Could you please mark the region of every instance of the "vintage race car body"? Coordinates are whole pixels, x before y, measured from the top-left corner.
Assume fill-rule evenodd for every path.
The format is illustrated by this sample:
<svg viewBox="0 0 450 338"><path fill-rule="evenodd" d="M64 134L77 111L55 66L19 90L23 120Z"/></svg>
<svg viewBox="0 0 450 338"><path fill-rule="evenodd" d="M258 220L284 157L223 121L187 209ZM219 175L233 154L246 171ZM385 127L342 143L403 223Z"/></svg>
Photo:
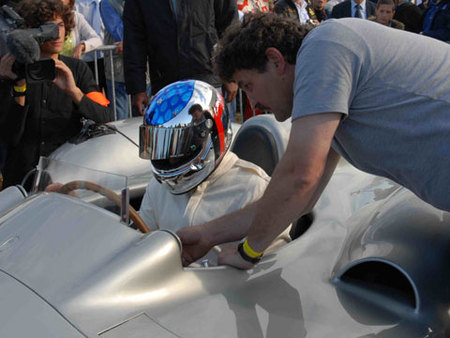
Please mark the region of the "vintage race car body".
<svg viewBox="0 0 450 338"><path fill-rule="evenodd" d="M78 164L78 166L120 175L126 176L131 198L142 196L149 181L152 176L149 161L139 158L138 154L139 130L139 126L142 122L142 118L137 117L129 119L117 121L107 124L108 128L100 129L95 137L89 137L78 142L74 143L67 142L53 153L50 156L50 158L61 161Z"/></svg>
<svg viewBox="0 0 450 338"><path fill-rule="evenodd" d="M16 190L14 201L0 212L0 337L332 337L447 337L450 333L450 276L448 266L450 259L450 214L436 209L420 200L409 191L383 178L365 174L342 162L338 167L323 195L314 209L314 219L308 230L298 238L264 258L253 270L242 271L222 266L183 268L180 260L181 243L175 234L163 231L143 234L123 224L116 214L73 196L41 192L22 199ZM288 124L276 125L271 117L259 117L245 124L238 133L234 146L237 153L246 151L240 148L237 139L250 125L268 131L276 146L275 157L281 154L287 141Z"/></svg>

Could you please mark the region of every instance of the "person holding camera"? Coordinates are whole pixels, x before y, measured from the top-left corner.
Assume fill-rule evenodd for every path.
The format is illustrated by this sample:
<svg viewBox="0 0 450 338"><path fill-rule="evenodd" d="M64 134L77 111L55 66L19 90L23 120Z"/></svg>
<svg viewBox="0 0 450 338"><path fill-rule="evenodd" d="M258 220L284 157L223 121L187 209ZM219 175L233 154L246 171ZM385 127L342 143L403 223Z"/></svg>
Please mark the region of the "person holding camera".
<svg viewBox="0 0 450 338"><path fill-rule="evenodd" d="M82 117L100 123L111 121L114 117L108 107L109 102L97 88L91 72L86 64L80 60L59 55L63 47L65 36L73 26L73 13L59 0L23 0L15 7L18 13L24 20L27 27L36 28L49 21L57 25L59 30L58 38L40 44L40 57L54 60L56 75L53 80L27 81L27 76L20 78L13 70L15 58L12 54L6 54L0 60L0 99L2 103L0 110L0 137L7 145L6 163L2 170L4 179L4 187L21 183L26 174L36 166L40 156L47 156L62 144L78 134L82 126L81 121Z"/></svg>

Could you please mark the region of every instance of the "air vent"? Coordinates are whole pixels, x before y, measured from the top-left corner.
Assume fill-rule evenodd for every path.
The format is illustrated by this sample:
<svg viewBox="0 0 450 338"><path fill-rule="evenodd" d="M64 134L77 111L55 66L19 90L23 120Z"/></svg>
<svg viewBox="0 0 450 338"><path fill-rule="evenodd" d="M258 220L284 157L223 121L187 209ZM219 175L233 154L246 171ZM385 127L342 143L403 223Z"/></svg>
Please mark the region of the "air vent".
<svg viewBox="0 0 450 338"><path fill-rule="evenodd" d="M341 282L352 284L367 290L372 294L376 294L400 302L405 305L412 308L416 308L418 304L415 289L409 278L397 267L388 262L375 260L361 262L352 266L343 273L340 278Z"/></svg>
<svg viewBox="0 0 450 338"><path fill-rule="evenodd" d="M312 224L314 220L314 215L313 213L309 213L300 217L297 221L293 222L291 229L289 233L291 240L295 240L301 236L309 229Z"/></svg>

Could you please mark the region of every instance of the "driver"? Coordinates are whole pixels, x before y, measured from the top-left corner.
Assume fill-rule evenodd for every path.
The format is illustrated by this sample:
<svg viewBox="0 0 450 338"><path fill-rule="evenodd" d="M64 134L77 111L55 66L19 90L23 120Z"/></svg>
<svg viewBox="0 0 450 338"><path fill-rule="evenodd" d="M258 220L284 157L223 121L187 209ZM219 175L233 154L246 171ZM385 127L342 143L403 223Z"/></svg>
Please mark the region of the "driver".
<svg viewBox="0 0 450 338"><path fill-rule="evenodd" d="M168 229L175 232L184 227L201 224L238 210L259 199L262 195L270 179L264 171L256 165L240 159L232 152L228 151L232 137L230 118L222 96L215 88L208 84L197 80L189 80L176 82L165 87L158 92L145 112L144 123L140 128L140 158L150 159L154 176L148 184L139 212L151 230ZM289 228L272 243L272 248L290 241Z"/></svg>

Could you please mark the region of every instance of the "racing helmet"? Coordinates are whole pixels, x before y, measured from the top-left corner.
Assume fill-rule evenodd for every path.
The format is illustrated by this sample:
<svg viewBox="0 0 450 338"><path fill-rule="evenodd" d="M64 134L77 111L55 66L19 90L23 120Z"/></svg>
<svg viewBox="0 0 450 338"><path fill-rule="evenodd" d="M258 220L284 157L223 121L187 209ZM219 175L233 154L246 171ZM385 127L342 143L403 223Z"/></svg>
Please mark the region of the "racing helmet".
<svg viewBox="0 0 450 338"><path fill-rule="evenodd" d="M215 88L204 82L196 80L174 82L160 90L153 98L150 104L145 111L143 123L140 127L140 157L144 159L150 159L154 176L160 183L165 183L171 192L176 195L185 193L196 187L208 177L215 169L219 165L230 145L232 137L230 117L222 96Z"/></svg>

